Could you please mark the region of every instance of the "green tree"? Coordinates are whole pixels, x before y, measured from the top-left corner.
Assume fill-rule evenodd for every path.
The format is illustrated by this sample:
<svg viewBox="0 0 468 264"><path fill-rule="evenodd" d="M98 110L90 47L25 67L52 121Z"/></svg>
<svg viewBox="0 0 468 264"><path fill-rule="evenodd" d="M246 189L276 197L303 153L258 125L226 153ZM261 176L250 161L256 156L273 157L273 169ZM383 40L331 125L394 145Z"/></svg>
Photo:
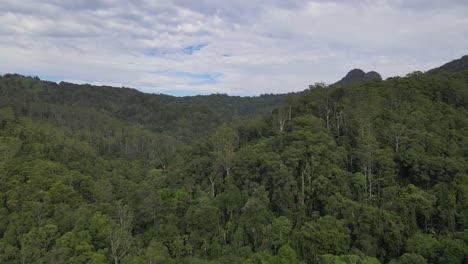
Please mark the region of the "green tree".
<svg viewBox="0 0 468 264"><path fill-rule="evenodd" d="M339 220L331 216L324 216L315 221L308 222L303 225L301 229L302 243L302 250L304 257L310 261L317 261L319 255L328 254L332 254L337 255L345 253L349 250L350 237L349 232L343 220Z"/></svg>

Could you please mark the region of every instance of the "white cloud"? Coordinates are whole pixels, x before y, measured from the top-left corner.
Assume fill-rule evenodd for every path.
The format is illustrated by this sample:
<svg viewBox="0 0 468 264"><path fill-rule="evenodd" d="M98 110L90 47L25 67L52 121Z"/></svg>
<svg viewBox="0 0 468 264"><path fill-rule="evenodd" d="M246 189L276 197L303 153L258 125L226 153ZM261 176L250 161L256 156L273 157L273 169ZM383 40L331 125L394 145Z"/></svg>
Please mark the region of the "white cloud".
<svg viewBox="0 0 468 264"><path fill-rule="evenodd" d="M162 1L136 0L116 1L92 0L66 1L52 0L30 1L13 1L7 0L0 11L0 56L2 60L0 72L14 72L47 76L61 76L64 80L134 87L146 92L182 90L236 94L254 94L303 90L311 83L324 81L330 83L340 79L352 67L378 71L385 77L404 74L416 70L426 70L466 54L468 45L468 4L464 1L427 1L362 1L302 1L298 0L250 1L184 0ZM194 84L194 79L180 74L163 75L163 71L197 74L202 77L221 72L223 77ZM207 45L189 52L190 46Z"/></svg>

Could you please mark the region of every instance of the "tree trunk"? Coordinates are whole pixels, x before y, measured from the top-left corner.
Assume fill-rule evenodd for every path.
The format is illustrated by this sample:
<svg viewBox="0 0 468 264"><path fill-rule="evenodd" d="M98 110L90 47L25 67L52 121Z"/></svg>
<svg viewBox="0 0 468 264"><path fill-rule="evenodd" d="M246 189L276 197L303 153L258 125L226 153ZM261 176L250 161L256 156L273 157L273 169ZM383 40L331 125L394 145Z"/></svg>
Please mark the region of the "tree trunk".
<svg viewBox="0 0 468 264"><path fill-rule="evenodd" d="M397 136L395 142L395 152L398 152L399 150L399 143L400 139L399 141L399 136Z"/></svg>
<svg viewBox="0 0 468 264"><path fill-rule="evenodd" d="M304 184L305 186L304 172L302 172L301 175L301 205L304 206L305 194L305 188Z"/></svg>
<svg viewBox="0 0 468 264"><path fill-rule="evenodd" d="M209 177L210 182L212 191L212 196L215 197L215 183L213 178L211 177Z"/></svg>
<svg viewBox="0 0 468 264"><path fill-rule="evenodd" d="M367 195L368 191L367 184L368 179L367 174L367 168L368 167L364 168L365 183L365 192Z"/></svg>
<svg viewBox="0 0 468 264"><path fill-rule="evenodd" d="M372 165L370 165L369 172L369 196L371 199L372 195Z"/></svg>

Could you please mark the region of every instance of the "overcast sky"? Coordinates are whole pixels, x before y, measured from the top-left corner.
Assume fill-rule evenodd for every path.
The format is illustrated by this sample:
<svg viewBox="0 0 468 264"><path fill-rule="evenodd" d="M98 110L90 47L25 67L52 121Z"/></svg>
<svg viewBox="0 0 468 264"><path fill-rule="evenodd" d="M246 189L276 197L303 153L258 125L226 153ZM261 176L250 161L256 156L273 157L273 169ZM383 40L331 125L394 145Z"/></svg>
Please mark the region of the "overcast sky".
<svg viewBox="0 0 468 264"><path fill-rule="evenodd" d="M468 53L468 0L393 0L359 1L355 0L317 1L293 0L107 0L0 0L0 73L18 73L37 76L50 80L132 87L145 92L184 95L215 93L227 93L233 95L256 95L264 93L280 93L304 90L309 84L319 82L331 83L338 80L353 68L360 68L366 71L375 70L385 78L418 70L425 71Z"/></svg>

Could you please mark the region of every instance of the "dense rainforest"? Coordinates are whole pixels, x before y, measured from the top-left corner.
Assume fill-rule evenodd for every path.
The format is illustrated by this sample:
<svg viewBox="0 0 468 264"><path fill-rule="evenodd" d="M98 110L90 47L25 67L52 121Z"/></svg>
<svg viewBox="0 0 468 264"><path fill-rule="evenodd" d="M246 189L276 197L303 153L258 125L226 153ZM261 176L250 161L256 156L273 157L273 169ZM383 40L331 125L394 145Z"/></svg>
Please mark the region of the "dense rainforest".
<svg viewBox="0 0 468 264"><path fill-rule="evenodd" d="M177 139L186 143L192 139L201 136L206 136L213 129L223 123L230 122L237 118L252 116L269 113L275 108L282 104L285 95L268 94L257 97L248 97L228 96L224 94L216 94L205 96L177 97L161 94L145 94L134 89L103 86L80 85L64 82L58 83L40 80L36 77L32 78L14 74L7 74L1 80L0 105L14 105L15 110L20 112L24 115L30 115L46 117L53 115L54 121L63 120L69 126L70 120L64 115L72 115L79 116L86 112L93 115L108 115L105 122L111 118L126 122L137 123L154 132L165 132L177 137ZM90 122L89 117L83 116L83 122Z"/></svg>
<svg viewBox="0 0 468 264"><path fill-rule="evenodd" d="M385 80L376 79L344 85L313 85L300 93L249 98L220 95L178 98L161 95L148 95L129 89L47 82L35 78L8 74L0 78L0 263L273 263L344 263L348 264L407 263L466 263L468 259L468 71L454 72L444 71L436 74L414 73Z"/></svg>

